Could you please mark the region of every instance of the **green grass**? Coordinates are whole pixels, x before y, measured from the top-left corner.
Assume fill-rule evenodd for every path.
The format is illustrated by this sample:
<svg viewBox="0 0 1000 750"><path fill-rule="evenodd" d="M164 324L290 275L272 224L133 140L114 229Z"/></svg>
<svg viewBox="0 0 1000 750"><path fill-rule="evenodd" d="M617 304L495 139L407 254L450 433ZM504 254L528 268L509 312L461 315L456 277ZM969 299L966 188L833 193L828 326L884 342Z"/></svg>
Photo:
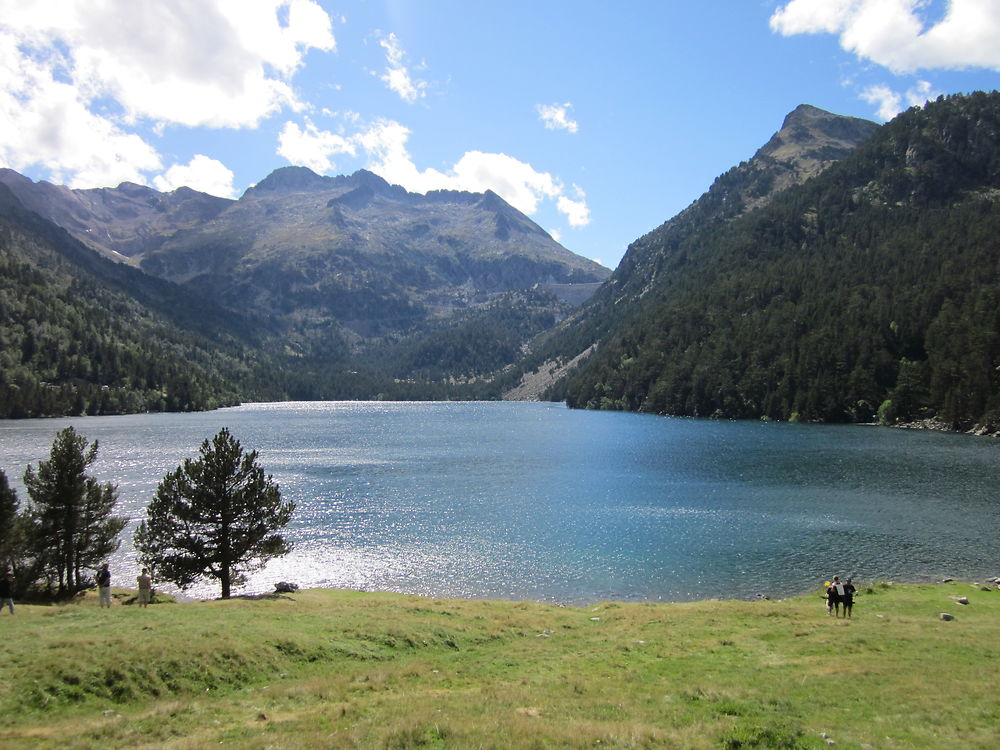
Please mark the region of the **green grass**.
<svg viewBox="0 0 1000 750"><path fill-rule="evenodd" d="M687 604L602 604L579 608L524 602L441 600L396 595L316 590L269 598L99 609L91 597L64 607L19 606L16 616L0 615L0 747L71 750L87 748L416 748L826 748L825 732L840 748L995 748L1000 740L1000 593L959 583L943 585L884 585L861 591L852 621L827 618L819 595L779 601L710 601ZM952 623L938 619L944 610L957 616ZM968 595L967 607L949 598Z"/></svg>

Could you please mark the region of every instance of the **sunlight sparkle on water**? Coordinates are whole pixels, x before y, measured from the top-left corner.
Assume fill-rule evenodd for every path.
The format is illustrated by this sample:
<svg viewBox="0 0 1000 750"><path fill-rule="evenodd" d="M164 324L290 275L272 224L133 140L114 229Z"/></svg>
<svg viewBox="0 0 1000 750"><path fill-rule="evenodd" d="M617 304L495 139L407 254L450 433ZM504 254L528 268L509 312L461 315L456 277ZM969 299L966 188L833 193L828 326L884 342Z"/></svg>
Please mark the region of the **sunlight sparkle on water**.
<svg viewBox="0 0 1000 750"><path fill-rule="evenodd" d="M466 403L255 404L208 413L0 422L0 464L24 499L20 478L26 465L45 459L56 431L69 424L101 446L93 474L120 487L119 513L140 520L159 480L226 425L298 506L286 533L295 551L252 575L243 592L266 593L281 579L299 584L448 596L551 600L578 603L608 599L669 600L802 593L836 572L864 580L997 576L1000 542L984 519L996 517L1000 479L1000 443L972 437L859 427L718 422L568 410L553 404ZM130 524L112 565L116 584L128 585L137 571ZM218 586L208 581L187 592L198 598L218 595Z"/></svg>

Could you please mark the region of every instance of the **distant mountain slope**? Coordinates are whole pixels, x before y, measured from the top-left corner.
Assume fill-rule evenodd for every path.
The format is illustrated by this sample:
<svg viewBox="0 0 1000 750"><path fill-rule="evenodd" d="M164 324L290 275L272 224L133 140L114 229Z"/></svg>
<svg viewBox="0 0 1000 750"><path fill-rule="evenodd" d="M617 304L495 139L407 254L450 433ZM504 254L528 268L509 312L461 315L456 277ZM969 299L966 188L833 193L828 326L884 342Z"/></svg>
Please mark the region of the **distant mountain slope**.
<svg viewBox="0 0 1000 750"><path fill-rule="evenodd" d="M0 179L40 221L52 221L81 242L119 263L104 263L96 254L74 251L72 262L81 275L92 274L132 299L134 303L199 340L199 346L226 341L219 357L240 356L252 365L233 371L220 364L216 371L227 400L257 398L496 398L527 341L568 314L566 300L580 304L611 272L565 249L533 222L492 192L481 194L451 191L412 194L365 170L349 176L323 177L301 167L276 170L234 202L182 188L167 194L129 183L110 189L76 190L30 180L10 170L0 170ZM74 244L61 232L59 246ZM65 266L61 278L76 272ZM170 401L167 408L189 408ZM14 293L30 294L30 285ZM47 278L54 288L64 282Z"/></svg>
<svg viewBox="0 0 1000 750"><path fill-rule="evenodd" d="M426 195L412 194L363 169L351 176L324 177L300 166L278 169L234 202L183 188L167 193L126 182L116 188L74 190L44 182L36 183L9 169L0 169L0 183L6 184L27 208L56 223L89 247L144 269L147 273L179 283L232 309L278 319L294 327L347 328L365 338L403 329L432 317L488 303L494 296L539 285L587 285L559 292L567 299L585 299L610 271L563 248L531 220L491 192L432 191Z"/></svg>
<svg viewBox="0 0 1000 750"><path fill-rule="evenodd" d="M322 177L301 166L277 170L210 221L194 229L181 232L141 259L141 267L148 272L192 287L234 309L250 309L292 321L337 322L366 337L406 328L428 317L486 302L495 295L544 283L592 283L606 279L610 272L597 264L568 252L535 224L492 192L477 194L448 191L413 194L363 170L346 177Z"/></svg>
<svg viewBox="0 0 1000 750"><path fill-rule="evenodd" d="M132 184L101 190L71 190L0 169L0 219L11 231L2 249L6 273L3 330L6 353L0 365L7 400L0 417L201 408L248 399L496 398L525 342L567 315L568 306L539 286L548 284L562 299L583 300L611 272L571 253L496 195L449 192L414 195L367 172L327 179L300 167L278 170L234 202L182 189L167 194Z"/></svg>
<svg viewBox="0 0 1000 750"><path fill-rule="evenodd" d="M709 190L682 212L632 243L608 282L556 330L535 344L535 353L527 360L530 371L540 367L548 371L562 372L561 366L579 357L586 358L603 342L645 315L646 295L671 280L664 276L667 260L677 248L718 225L722 225L765 205L784 190L810 179L831 166L878 130L878 124L865 120L832 114L809 105L801 105L786 116L781 128L750 160L741 163L717 178ZM549 397L562 398L563 392L557 388ZM544 379L533 378L537 387L546 383Z"/></svg>
<svg viewBox="0 0 1000 750"><path fill-rule="evenodd" d="M106 414L167 410L198 410L236 403L239 399L268 394L253 387L253 369L268 372L247 344L252 340L242 328L250 324L173 285L103 258L48 221L25 209L5 184L0 184L0 418L81 414Z"/></svg>
<svg viewBox="0 0 1000 750"><path fill-rule="evenodd" d="M866 120L832 114L809 105L801 105L786 116L781 128L750 160L734 167L718 178L706 193L685 210L631 245L611 281L607 294L617 302L624 297L632 302L643 295L657 280L662 270L660 264L673 247L694 232L703 232L713 224L730 221L750 211L765 205L781 192L814 177L844 157L878 130L879 125Z"/></svg>
<svg viewBox="0 0 1000 750"><path fill-rule="evenodd" d="M601 348L564 386L569 405L703 416L855 421L937 418L950 426L997 425L1000 403L1000 93L948 97L902 114L822 174L773 198L768 205L718 221L719 212L699 222L684 214L638 241L610 284L624 305ZM722 204L733 194L714 185ZM596 297L590 308L608 310ZM672 227L694 221L687 231Z"/></svg>
<svg viewBox="0 0 1000 750"><path fill-rule="evenodd" d="M123 183L116 188L76 190L42 181L36 183L12 170L0 168L0 183L6 184L26 208L62 227L84 244L111 257L125 259L146 253L158 247L164 240L177 232L198 226L215 217L233 202L184 187L165 194L134 183Z"/></svg>

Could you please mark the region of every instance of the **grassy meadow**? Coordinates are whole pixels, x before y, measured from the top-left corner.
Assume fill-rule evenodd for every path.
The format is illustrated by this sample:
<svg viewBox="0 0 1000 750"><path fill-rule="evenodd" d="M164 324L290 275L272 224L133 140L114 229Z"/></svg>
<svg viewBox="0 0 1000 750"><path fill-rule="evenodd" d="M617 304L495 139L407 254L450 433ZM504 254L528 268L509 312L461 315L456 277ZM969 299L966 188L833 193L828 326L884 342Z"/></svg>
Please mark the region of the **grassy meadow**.
<svg viewBox="0 0 1000 750"><path fill-rule="evenodd" d="M612 603L573 608L540 603L434 599L388 594L317 590L254 599L133 606L99 609L92 593L76 604L50 607L19 605L15 616L0 613L0 748L15 749L154 748L282 748L825 748L996 748L1000 743L1000 591L983 591L969 583L862 586L852 621L827 617L819 594L780 601L710 601L672 604ZM955 621L941 621L940 612L955 614Z"/></svg>

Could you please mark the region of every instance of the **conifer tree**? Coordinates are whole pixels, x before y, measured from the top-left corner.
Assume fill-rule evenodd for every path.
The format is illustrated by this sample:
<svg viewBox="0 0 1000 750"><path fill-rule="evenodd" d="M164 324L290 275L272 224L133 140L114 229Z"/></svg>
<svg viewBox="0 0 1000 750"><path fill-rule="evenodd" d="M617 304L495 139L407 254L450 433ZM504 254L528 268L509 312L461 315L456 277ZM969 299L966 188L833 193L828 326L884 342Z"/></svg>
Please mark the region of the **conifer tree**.
<svg viewBox="0 0 1000 750"><path fill-rule="evenodd" d="M0 576L7 570L14 568L18 541L17 536L19 521L19 502L16 492L10 486L5 472L0 469Z"/></svg>
<svg viewBox="0 0 1000 750"><path fill-rule="evenodd" d="M292 546L277 531L289 522L295 507L293 502L282 501L279 487L257 463L257 451L245 452L226 427L211 440L203 441L198 460L189 459L162 480L147 511L147 519L141 523L134 537L134 543L143 563L155 571L158 576L185 589L204 576L220 580L222 599L230 598L232 587L245 583L246 573L261 569L269 560L287 554Z"/></svg>
<svg viewBox="0 0 1000 750"><path fill-rule="evenodd" d="M86 438L68 426L56 435L48 460L39 462L37 471L29 465L23 478L32 504L28 511L31 550L40 570L57 583L60 595L83 589L88 584L85 571L98 565L119 547L118 537L127 519L112 515L117 499L117 487L109 483L102 484L86 474L86 469L96 461L98 449L97 440L88 447Z"/></svg>

